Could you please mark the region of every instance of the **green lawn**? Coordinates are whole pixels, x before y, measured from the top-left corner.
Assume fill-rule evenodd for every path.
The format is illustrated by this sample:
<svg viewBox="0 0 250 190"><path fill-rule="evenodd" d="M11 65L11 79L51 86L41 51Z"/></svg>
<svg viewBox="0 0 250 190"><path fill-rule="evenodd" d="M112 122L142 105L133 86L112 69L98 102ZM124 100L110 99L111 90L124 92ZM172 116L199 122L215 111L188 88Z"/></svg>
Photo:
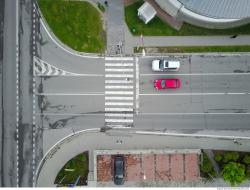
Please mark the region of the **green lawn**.
<svg viewBox="0 0 250 190"><path fill-rule="evenodd" d="M156 17L146 25L143 21L138 18L137 13L137 9L143 4L143 0L139 0L139 1L129 6L125 7L125 16L126 22L132 34L137 35L144 34L142 35L149 36L185 36L202 35L224 35L245 34L250 34L250 24L243 26L235 28L229 29L221 29L223 30L215 29L209 29L198 27L185 23L183 24L182 28L178 31L174 29L167 24L162 21L157 17Z"/></svg>
<svg viewBox="0 0 250 190"><path fill-rule="evenodd" d="M160 53L189 53L208 52L250 52L250 46L246 46L248 45L244 46L190 46L186 47L182 46L168 47L145 47L146 51L150 49L155 52ZM143 52L142 51L142 47L139 47L139 49L135 48L134 47L134 52L137 53Z"/></svg>
<svg viewBox="0 0 250 190"><path fill-rule="evenodd" d="M39 0L38 2L43 15L51 29L54 33L62 42L70 47L75 50L82 52L94 52L99 53L104 52L106 44L106 34L102 26L101 16L97 9L87 2L74 1L54 0Z"/></svg>
<svg viewBox="0 0 250 190"><path fill-rule="evenodd" d="M88 172L88 154L86 153L82 153L68 161L65 165L60 171L57 176L55 182L55 184L59 184L59 186L66 186L70 184L74 184L78 177L81 176L80 180L78 184L79 185L86 185L86 183Z"/></svg>

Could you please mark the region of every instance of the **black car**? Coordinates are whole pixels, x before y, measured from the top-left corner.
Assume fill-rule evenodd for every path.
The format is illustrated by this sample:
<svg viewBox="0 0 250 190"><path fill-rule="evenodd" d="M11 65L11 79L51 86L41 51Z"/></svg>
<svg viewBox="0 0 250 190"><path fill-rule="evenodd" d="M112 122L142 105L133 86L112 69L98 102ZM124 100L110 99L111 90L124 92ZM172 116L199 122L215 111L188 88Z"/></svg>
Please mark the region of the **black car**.
<svg viewBox="0 0 250 190"><path fill-rule="evenodd" d="M114 183L117 185L123 185L124 183L124 160L123 156L116 156L114 160Z"/></svg>

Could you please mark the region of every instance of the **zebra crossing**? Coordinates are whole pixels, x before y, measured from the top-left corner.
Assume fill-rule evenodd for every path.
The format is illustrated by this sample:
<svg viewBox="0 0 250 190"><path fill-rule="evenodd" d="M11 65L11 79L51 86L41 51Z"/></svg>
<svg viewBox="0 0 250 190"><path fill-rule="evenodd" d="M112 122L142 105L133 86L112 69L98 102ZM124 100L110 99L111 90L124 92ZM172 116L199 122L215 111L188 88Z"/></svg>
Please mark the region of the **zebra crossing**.
<svg viewBox="0 0 250 190"><path fill-rule="evenodd" d="M133 126L134 108L134 68L135 66L133 57L106 57L105 60L105 126L113 128L129 128Z"/></svg>

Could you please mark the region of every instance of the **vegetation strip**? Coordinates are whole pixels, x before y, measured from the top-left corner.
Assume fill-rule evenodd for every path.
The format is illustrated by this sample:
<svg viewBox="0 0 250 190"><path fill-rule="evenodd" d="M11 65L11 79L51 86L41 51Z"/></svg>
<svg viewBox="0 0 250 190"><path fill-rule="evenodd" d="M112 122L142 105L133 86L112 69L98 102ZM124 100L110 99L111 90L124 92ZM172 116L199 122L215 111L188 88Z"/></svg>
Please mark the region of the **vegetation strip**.
<svg viewBox="0 0 250 190"><path fill-rule="evenodd" d="M53 0L39 0L38 2L42 13L46 20L49 26L53 32L61 42L67 45L71 48L77 51L84 52L96 53L100 53L104 52L106 40L106 35L102 25L101 17L99 11L93 6L89 2L81 1L75 1Z"/></svg>
<svg viewBox="0 0 250 190"><path fill-rule="evenodd" d="M148 53L190 53L209 52L250 52L250 46L248 45L243 46L239 45L240 46L186 46L182 46L156 47L146 47L144 48L147 54ZM142 47L137 48L136 46L134 49L134 53L141 53L142 51Z"/></svg>

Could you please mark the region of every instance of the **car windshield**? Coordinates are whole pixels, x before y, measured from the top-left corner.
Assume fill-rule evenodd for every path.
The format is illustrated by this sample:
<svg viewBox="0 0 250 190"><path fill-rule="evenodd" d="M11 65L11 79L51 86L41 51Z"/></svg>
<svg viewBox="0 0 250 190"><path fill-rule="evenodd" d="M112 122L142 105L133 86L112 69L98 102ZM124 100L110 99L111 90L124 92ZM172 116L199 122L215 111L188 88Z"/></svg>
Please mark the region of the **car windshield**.
<svg viewBox="0 0 250 190"><path fill-rule="evenodd" d="M161 60L159 62L159 68L162 69L164 68L164 62L165 61Z"/></svg>
<svg viewBox="0 0 250 190"><path fill-rule="evenodd" d="M161 83L161 87L164 88L165 88L165 80L162 80Z"/></svg>

